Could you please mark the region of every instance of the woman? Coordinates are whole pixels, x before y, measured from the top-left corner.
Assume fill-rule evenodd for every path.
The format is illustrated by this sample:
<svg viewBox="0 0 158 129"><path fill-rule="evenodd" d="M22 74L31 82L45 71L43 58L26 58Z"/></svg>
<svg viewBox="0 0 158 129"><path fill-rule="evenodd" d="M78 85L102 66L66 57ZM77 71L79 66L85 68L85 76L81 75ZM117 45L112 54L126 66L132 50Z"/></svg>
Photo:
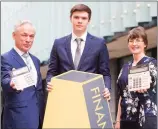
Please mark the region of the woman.
<svg viewBox="0 0 158 129"><path fill-rule="evenodd" d="M156 84L157 76L157 72L156 68L157 66L157 62L155 58L149 57L145 55L145 51L148 45L148 43L147 36L143 27L138 27L133 29L129 32L128 39L128 47L130 51L133 55L133 60L130 61L126 64L124 64L120 72L117 82L120 98L119 97L118 108L117 117L116 119L115 128L128 129L144 129L157 128L156 124L157 118L157 99L156 101L157 93L157 82ZM151 77L151 81L150 88L136 91L128 91L128 69L133 66L137 66L142 64L148 64Z"/></svg>

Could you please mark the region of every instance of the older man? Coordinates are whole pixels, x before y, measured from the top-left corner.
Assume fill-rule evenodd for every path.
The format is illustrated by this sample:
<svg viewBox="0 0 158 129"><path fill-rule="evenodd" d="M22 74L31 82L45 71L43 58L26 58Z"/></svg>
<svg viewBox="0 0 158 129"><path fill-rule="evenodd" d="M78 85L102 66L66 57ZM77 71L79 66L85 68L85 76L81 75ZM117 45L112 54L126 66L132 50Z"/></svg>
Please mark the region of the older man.
<svg viewBox="0 0 158 129"><path fill-rule="evenodd" d="M13 38L15 42L15 46L9 51L2 55L1 56L1 84L4 95L5 103L4 101L3 114L3 121L2 123L3 129L36 129L40 128L41 123L42 123L44 111L44 100L42 86L42 82L40 70L40 61L36 57L29 53L30 48L32 47L35 35L35 29L30 21L21 21L16 25L13 33L12 34ZM16 89L16 86L12 79L10 74L13 69L18 69L27 66L30 71L32 74L35 81L34 85L31 86L24 89L20 91Z"/></svg>

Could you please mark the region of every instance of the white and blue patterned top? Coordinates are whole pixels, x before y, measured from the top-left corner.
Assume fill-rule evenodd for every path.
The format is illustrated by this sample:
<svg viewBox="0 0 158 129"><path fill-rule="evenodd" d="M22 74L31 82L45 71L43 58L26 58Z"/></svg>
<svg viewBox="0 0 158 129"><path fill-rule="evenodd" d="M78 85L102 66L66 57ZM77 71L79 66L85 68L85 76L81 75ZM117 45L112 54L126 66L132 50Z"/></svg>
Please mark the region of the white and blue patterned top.
<svg viewBox="0 0 158 129"><path fill-rule="evenodd" d="M149 89L144 93L132 92L134 91L129 92L127 87L128 85L128 70L132 65L133 60L128 62L127 64L124 64L120 72L117 82L118 87L119 91L119 95L122 97L121 106L121 120L124 121L138 121L141 127L144 122L145 122L145 118L149 116L157 116L157 60L151 57L145 56L136 64L138 65L145 64L149 64L149 68L151 77L151 84Z"/></svg>

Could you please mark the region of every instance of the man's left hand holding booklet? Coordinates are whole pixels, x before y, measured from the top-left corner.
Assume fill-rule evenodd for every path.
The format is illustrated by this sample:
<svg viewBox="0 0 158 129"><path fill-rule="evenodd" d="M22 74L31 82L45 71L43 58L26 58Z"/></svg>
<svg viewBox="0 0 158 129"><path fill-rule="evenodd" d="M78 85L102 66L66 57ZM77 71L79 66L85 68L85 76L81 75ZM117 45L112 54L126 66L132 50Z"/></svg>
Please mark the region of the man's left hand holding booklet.
<svg viewBox="0 0 158 129"><path fill-rule="evenodd" d="M27 66L25 67L24 67L17 69L13 69L11 73L12 80L15 85L16 90L23 90L25 88L35 85L35 81L33 77L33 76L29 70Z"/></svg>

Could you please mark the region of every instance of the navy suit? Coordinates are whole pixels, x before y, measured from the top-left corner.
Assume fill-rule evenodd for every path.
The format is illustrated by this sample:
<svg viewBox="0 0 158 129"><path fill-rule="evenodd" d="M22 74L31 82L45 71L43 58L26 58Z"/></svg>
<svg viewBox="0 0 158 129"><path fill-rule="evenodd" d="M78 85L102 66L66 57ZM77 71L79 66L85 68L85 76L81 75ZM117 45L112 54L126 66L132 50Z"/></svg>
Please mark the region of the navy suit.
<svg viewBox="0 0 158 129"><path fill-rule="evenodd" d="M105 84L106 87L110 89L111 87L111 79L109 67L109 56L108 52L107 47L105 44L105 40L91 35L88 32L86 39L85 47L82 54L78 67L78 70L81 71L93 73L102 74L104 78ZM47 75L47 82L49 82L53 76L55 76L68 71L70 70L74 70L74 64L72 59L71 48L71 39L72 35L71 34L69 35L59 39L56 39L53 46L50 56L50 61L48 70Z"/></svg>
<svg viewBox="0 0 158 129"><path fill-rule="evenodd" d="M4 96L3 116L1 117L3 118L2 123L3 129L37 129L39 125L39 120L41 121L43 120L44 110L44 96L42 88L42 80L40 70L40 61L34 56L30 54L30 56L32 59L36 69L38 78L36 87L34 86L29 87L20 92L18 92L10 87L10 83L11 79L10 73L14 67L16 69L26 66L26 65L23 60L17 52L13 49L10 50L10 51L2 55L1 56L1 84Z"/></svg>

